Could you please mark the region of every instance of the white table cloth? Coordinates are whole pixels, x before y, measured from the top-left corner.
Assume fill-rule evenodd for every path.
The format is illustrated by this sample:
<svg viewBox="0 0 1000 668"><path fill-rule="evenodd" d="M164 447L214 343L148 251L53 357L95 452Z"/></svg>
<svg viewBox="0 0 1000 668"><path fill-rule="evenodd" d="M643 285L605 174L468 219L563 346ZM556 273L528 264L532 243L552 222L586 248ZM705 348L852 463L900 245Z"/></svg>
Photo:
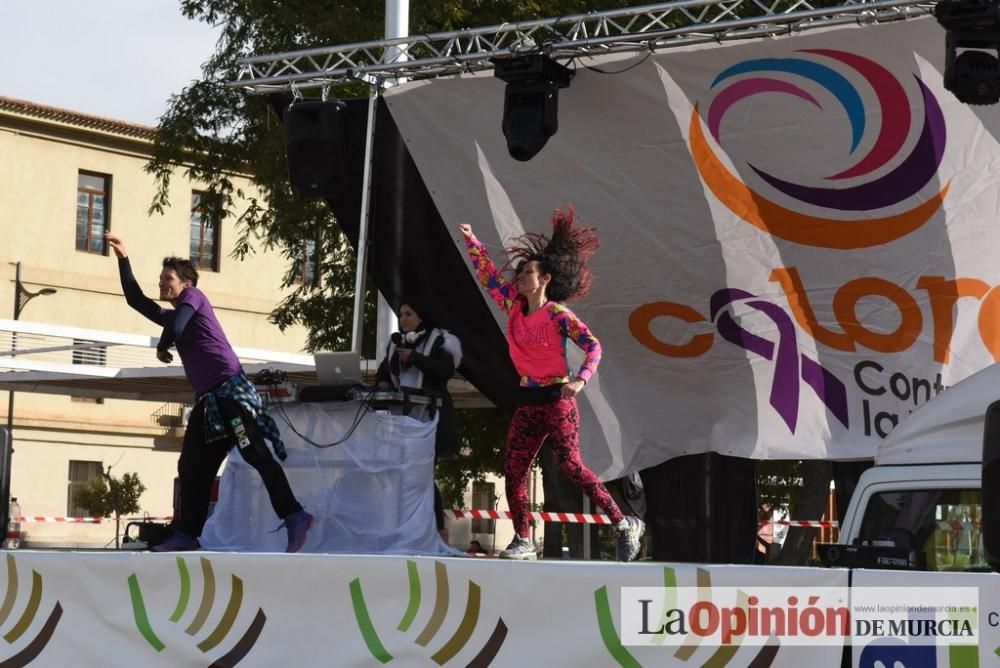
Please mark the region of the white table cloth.
<svg viewBox="0 0 1000 668"><path fill-rule="evenodd" d="M465 554L446 545L437 532L433 508L434 441L437 418L428 421L361 408L363 417L352 435L342 444L321 448L308 442L324 445L344 439L359 412L359 403L352 401L324 403L290 403L273 405L270 411L277 423L289 455L282 464L296 497L306 510L317 518L305 547L304 552L457 555ZM205 549L271 552L283 552L288 540L284 529L273 534L280 522L272 509L259 475L233 450L228 458L220 481L219 500L199 539Z"/></svg>

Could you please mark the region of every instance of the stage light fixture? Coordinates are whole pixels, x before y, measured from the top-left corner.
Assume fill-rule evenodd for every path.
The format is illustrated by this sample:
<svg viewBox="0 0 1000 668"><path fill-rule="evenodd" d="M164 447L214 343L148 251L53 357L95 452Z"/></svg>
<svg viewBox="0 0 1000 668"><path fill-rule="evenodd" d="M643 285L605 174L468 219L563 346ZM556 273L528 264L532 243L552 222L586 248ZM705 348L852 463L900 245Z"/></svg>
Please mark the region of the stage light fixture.
<svg viewBox="0 0 1000 668"><path fill-rule="evenodd" d="M996 104L1000 98L1000 0L943 0L934 6L935 16L942 27L946 29L946 52L944 78L944 87L951 92L963 103L975 105Z"/></svg>
<svg viewBox="0 0 1000 668"><path fill-rule="evenodd" d="M573 74L571 70L544 55L538 54L511 58L494 58L494 76L506 82L502 126L510 155L518 161L528 161L538 153L558 130L558 89L568 87Z"/></svg>

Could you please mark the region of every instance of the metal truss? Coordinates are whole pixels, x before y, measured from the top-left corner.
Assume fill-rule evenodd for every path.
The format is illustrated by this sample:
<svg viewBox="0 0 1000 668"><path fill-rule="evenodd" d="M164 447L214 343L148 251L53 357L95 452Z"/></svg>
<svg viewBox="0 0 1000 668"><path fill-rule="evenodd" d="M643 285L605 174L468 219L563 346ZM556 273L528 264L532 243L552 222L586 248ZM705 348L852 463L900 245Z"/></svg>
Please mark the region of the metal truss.
<svg viewBox="0 0 1000 668"><path fill-rule="evenodd" d="M807 30L854 23L865 25L932 14L934 0L832 0L804 0L766 3L761 0L681 0L672 2L623 9L368 42L249 57L238 61L242 68L238 79L228 85L260 94L284 90L326 89L359 81L383 87L399 80L427 79L483 70L493 67L490 59L537 53L564 60L616 53L648 53L668 48L711 42L781 35Z"/></svg>

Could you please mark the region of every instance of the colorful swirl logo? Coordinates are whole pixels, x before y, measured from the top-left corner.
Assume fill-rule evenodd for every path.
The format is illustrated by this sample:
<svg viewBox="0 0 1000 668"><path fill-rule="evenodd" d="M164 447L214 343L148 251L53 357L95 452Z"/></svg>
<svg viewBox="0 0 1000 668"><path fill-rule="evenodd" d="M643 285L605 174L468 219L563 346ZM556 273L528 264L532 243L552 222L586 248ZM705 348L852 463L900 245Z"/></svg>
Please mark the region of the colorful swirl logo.
<svg viewBox="0 0 1000 668"><path fill-rule="evenodd" d="M887 207L898 208L910 199L919 200L918 194L935 176L942 160L946 139L945 117L934 95L915 74L921 100L911 102L902 83L882 65L858 55L838 50L810 49L799 51L813 58L768 58L740 62L719 73L710 87L718 90L708 107L706 123L716 145L721 147L720 130L725 114L738 102L759 94L781 94L797 98L822 111L818 97L793 81L804 79L843 108L850 127L850 155L862 154L849 166L823 179L824 185L807 185L779 178L751 164L747 165L785 200L855 214L848 218L829 218L812 215L783 206L748 187L722 163L706 139L697 103L690 120L690 151L703 180L716 197L741 219L779 238L805 245L836 249L864 248L889 243L918 229L942 206L950 181L934 195L901 212L885 215L878 212ZM864 97L849 77L830 66L831 60L835 65L852 69L870 86L879 109L867 109ZM915 109L923 109L923 126L906 151ZM868 128L869 118L878 118L877 129ZM877 132L873 141L865 142L867 132ZM859 147L871 144L865 152Z"/></svg>

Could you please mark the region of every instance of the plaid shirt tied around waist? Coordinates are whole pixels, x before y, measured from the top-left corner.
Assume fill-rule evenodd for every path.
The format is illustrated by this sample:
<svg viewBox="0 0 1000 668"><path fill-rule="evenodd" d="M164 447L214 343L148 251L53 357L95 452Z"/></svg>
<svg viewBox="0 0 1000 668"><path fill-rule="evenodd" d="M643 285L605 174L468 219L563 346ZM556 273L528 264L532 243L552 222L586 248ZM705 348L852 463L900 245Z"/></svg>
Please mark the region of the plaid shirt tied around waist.
<svg viewBox="0 0 1000 668"><path fill-rule="evenodd" d="M253 385L243 372L233 376L217 387L198 398L196 404L204 402L206 438L208 443L231 437L231 432L222 416L216 399L221 398L234 400L250 413L266 439L271 442L272 449L277 457L283 461L287 458L287 452L281 438L275 420L266 413L262 400Z"/></svg>

